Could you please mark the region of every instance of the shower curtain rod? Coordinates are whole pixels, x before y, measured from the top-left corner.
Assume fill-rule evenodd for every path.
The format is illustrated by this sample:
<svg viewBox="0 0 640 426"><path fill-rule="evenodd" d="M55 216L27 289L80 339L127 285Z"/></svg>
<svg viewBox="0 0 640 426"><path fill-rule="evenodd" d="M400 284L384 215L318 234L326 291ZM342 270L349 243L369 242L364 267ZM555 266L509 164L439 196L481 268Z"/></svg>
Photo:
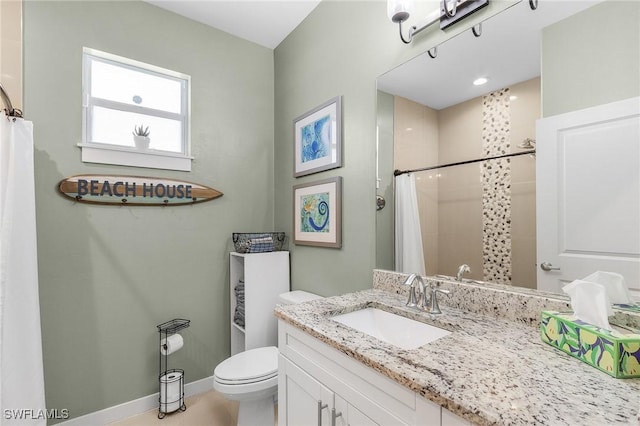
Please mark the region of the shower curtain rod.
<svg viewBox="0 0 640 426"><path fill-rule="evenodd" d="M499 159L518 156L528 154L535 154L536 149L530 150L514 153L505 154L497 156L464 161L445 164L444 165L432 166L428 167L409 170L400 170L396 169L394 172L394 176L398 176L404 174L415 172L425 171L455 166L474 163L490 160Z"/></svg>
<svg viewBox="0 0 640 426"><path fill-rule="evenodd" d="M1 84L0 85L0 96L2 101L6 107L4 110L7 114L8 117L22 118L22 111L18 109L14 109L10 100L9 96Z"/></svg>

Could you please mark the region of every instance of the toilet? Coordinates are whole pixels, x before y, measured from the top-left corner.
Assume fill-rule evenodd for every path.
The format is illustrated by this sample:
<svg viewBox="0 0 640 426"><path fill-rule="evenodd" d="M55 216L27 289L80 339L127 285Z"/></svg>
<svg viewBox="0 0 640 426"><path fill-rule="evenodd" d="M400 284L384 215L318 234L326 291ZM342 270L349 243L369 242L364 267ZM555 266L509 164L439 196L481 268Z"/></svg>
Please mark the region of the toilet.
<svg viewBox="0 0 640 426"><path fill-rule="evenodd" d="M278 355L277 342L273 342L274 346L270 346L252 349L234 355L220 363L214 370L214 389L224 395L227 399L239 402L238 421L238 426L253 426L265 423L265 419L275 419L274 404L277 395L278 373ZM278 295L278 303L290 305L321 298L317 295L303 291L297 290Z"/></svg>

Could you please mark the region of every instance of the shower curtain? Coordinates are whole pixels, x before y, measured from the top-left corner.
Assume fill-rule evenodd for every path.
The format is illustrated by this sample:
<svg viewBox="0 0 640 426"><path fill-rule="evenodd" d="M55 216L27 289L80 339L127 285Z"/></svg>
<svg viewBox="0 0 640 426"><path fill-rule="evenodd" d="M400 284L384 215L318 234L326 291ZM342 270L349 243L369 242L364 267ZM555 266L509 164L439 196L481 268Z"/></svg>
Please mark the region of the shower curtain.
<svg viewBox="0 0 640 426"><path fill-rule="evenodd" d="M13 424L46 425L46 420L37 266L35 206L33 124L18 117L15 121L1 112L0 117L0 415L2 424Z"/></svg>
<svg viewBox="0 0 640 426"><path fill-rule="evenodd" d="M425 266L417 196L415 182L415 174L403 174L396 176L395 182L396 184L395 209L395 271L409 273L418 273L423 277L425 274Z"/></svg>

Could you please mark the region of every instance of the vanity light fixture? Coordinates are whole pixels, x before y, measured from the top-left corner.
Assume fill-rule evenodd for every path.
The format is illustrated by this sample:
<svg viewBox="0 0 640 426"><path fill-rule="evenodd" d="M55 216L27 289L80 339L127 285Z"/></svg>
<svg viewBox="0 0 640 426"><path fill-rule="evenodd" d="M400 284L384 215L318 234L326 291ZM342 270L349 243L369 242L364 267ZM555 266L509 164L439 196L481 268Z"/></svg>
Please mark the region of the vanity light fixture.
<svg viewBox="0 0 640 426"><path fill-rule="evenodd" d="M485 77L480 77L473 81L473 85L478 86L486 84L488 81L489 80Z"/></svg>
<svg viewBox="0 0 640 426"><path fill-rule="evenodd" d="M399 24L399 34L401 39L405 44L409 44L413 40L413 36L439 21L440 17L439 11L435 10L430 13L424 23L418 27L415 25L410 27L407 38L403 35L402 24L409 19L414 8L414 0L387 0L387 15L392 22Z"/></svg>
<svg viewBox="0 0 640 426"><path fill-rule="evenodd" d="M406 39L402 29L402 24L407 21L413 12L414 4L414 0L387 0L387 13L390 20L399 25L399 31L400 39L406 44L411 43L414 36L437 22L440 22L440 29L446 28L480 9L488 4L489 0L439 0L439 8L428 12L424 20L418 24L410 27ZM481 33L481 27L479 24L473 27L473 32L476 37L479 37ZM431 55L435 59L435 54Z"/></svg>

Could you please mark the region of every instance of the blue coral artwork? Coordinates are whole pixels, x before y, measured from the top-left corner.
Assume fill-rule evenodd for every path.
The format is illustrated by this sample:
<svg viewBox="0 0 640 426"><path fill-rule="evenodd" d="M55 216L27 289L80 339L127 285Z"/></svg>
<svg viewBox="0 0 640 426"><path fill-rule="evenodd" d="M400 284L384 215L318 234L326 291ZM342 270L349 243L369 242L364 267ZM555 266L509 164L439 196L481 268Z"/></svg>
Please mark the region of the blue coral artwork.
<svg viewBox="0 0 640 426"><path fill-rule="evenodd" d="M338 96L303 114L293 120L294 150L294 177L299 177L335 168L342 167L341 97Z"/></svg>
<svg viewBox="0 0 640 426"><path fill-rule="evenodd" d="M319 193L302 196L301 202L300 221L300 228L302 232L321 233L328 233L330 229L329 216L329 201L330 195L327 191L322 193Z"/></svg>
<svg viewBox="0 0 640 426"><path fill-rule="evenodd" d="M303 163L324 158L331 155L331 116L327 115L319 119L302 127L301 130L301 162Z"/></svg>

